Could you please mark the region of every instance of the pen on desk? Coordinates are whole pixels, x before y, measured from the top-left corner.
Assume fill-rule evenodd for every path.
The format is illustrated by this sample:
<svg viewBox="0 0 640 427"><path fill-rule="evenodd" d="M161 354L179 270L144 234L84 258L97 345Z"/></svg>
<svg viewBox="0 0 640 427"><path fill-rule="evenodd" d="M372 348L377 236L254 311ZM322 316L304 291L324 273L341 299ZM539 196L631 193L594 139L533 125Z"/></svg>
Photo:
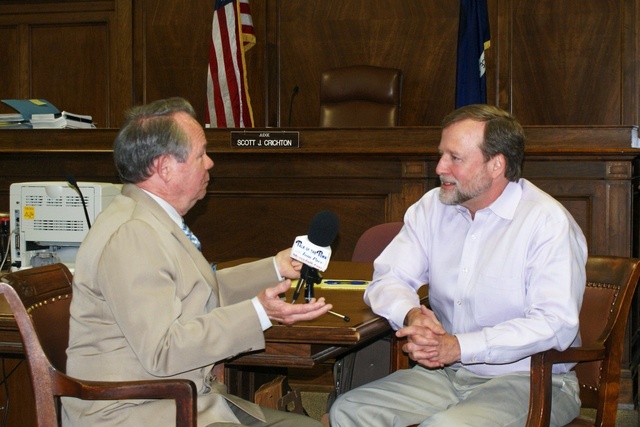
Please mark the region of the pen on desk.
<svg viewBox="0 0 640 427"><path fill-rule="evenodd" d="M323 284L332 285L338 285L342 284L347 285L362 285L367 284L367 281L359 280L326 280L322 282Z"/></svg>
<svg viewBox="0 0 640 427"><path fill-rule="evenodd" d="M350 318L349 317L332 311L328 311L328 313L337 317L342 318L345 322L349 322L350 320Z"/></svg>
<svg viewBox="0 0 640 427"><path fill-rule="evenodd" d="M303 279L299 279L295 290L293 294L292 301L291 303L294 304L296 301L300 293L303 286L304 286L305 280Z"/></svg>

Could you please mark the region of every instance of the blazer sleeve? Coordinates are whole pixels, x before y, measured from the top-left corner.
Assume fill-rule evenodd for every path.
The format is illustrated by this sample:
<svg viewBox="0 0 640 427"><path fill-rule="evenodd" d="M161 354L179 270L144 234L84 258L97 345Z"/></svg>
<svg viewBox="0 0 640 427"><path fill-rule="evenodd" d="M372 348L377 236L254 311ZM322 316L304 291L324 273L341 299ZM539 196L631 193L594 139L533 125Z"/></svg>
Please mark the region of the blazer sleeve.
<svg viewBox="0 0 640 427"><path fill-rule="evenodd" d="M278 279L272 257L219 270L215 273L218 284L220 300L220 306L226 306L255 297L260 291L268 287L273 287L278 283Z"/></svg>

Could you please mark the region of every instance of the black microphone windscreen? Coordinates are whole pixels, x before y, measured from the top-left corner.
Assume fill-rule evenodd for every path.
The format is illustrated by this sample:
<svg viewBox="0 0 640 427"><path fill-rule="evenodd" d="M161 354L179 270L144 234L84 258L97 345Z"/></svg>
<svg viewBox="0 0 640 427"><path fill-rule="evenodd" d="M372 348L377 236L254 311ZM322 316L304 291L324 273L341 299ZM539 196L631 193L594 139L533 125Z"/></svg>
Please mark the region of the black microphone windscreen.
<svg viewBox="0 0 640 427"><path fill-rule="evenodd" d="M321 211L314 216L309 226L308 233L308 238L310 242L318 246L325 247L330 246L334 240L338 232L339 226L339 221L337 216L331 211Z"/></svg>

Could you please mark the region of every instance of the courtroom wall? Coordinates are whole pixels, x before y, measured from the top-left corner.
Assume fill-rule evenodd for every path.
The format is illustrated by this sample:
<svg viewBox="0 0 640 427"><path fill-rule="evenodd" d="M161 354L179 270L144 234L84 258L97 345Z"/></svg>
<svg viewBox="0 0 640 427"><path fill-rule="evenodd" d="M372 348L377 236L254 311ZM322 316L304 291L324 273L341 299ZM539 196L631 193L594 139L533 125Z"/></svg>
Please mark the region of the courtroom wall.
<svg viewBox="0 0 640 427"><path fill-rule="evenodd" d="M405 0L401 1L363 0L324 1L312 0L265 0L251 2L258 44L246 54L252 103L257 125L304 127L317 126L319 112L319 76L322 70L337 66L364 63L401 68L405 72L401 126L439 125L441 118L454 107L458 2L449 0ZM640 21L639 0L488 0L493 47L487 52L488 102L514 112L524 124L567 125L583 124L598 125L637 124L639 115L638 95L640 90L638 38L635 22ZM206 62L210 10L201 5L194 8L193 2L177 0L170 6L155 0L146 3L147 75L146 93L149 99L178 93L187 94L199 111L205 109L204 78L200 63ZM168 75L185 63L190 79L179 73ZM289 119L290 100L295 86L299 87ZM189 14L189 19L178 19L177 27L163 22ZM192 60L198 56L198 65Z"/></svg>
<svg viewBox="0 0 640 427"><path fill-rule="evenodd" d="M202 122L206 105L206 76L213 1L99 0L10 0L0 3L0 54L0 98L45 98L66 110L93 115L100 127L119 127L123 113L130 105L168 96L184 96L194 104ZM329 0L252 0L251 5L258 44L247 53L248 81L257 126L315 127L319 119L319 74L326 68L361 63L398 67L405 72L401 126L437 125L454 104L458 2L450 0ZM526 125L626 125L639 123L640 66L639 39L636 23L640 21L640 0L488 0L492 40L487 56L488 102L510 110ZM299 89L289 118L290 99L296 85ZM0 105L0 114L11 109Z"/></svg>

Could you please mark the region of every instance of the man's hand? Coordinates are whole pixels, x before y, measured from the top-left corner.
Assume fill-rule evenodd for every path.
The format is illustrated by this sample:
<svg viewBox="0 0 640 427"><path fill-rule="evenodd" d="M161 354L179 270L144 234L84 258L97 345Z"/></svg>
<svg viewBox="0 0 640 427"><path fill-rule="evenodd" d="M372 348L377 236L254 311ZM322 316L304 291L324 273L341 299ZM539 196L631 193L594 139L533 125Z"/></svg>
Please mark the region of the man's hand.
<svg viewBox="0 0 640 427"><path fill-rule="evenodd" d="M291 248L279 252L275 257L277 267L280 274L283 277L291 279L295 279L300 277L300 272L302 265L300 262L291 258Z"/></svg>
<svg viewBox="0 0 640 427"><path fill-rule="evenodd" d="M403 346L403 350L408 354L411 359L424 366L430 368L440 368L453 363L460 359L460 349L458 341L456 337L447 333L442 326L432 311L423 306L412 309L407 315L406 322L407 326L395 332L397 337L408 337L408 342Z"/></svg>
<svg viewBox="0 0 640 427"><path fill-rule="evenodd" d="M301 321L314 319L326 313L332 309L332 305L326 303L324 298L314 299L307 303L303 304L292 304L281 300L279 295L285 293L291 286L291 280L285 280L274 287L266 289L256 296L264 308L269 318L273 321L288 325Z"/></svg>

